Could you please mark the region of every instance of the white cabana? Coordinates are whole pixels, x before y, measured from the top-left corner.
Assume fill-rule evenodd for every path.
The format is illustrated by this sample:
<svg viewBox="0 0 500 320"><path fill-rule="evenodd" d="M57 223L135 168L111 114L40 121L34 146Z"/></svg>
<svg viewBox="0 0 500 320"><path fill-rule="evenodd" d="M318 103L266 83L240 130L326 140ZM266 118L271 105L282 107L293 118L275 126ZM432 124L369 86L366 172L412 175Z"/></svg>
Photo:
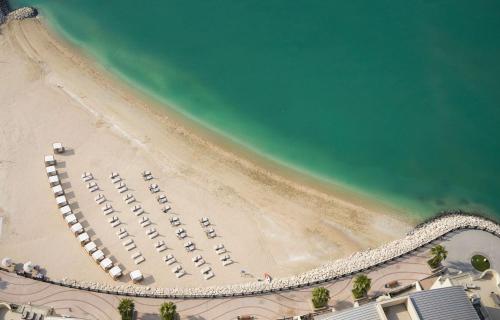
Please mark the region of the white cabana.
<svg viewBox="0 0 500 320"><path fill-rule="evenodd" d="M53 143L53 149L55 153L63 153L65 150L62 144L63 143L58 142L57 143Z"/></svg>
<svg viewBox="0 0 500 320"><path fill-rule="evenodd" d="M113 263L110 258L106 258L100 262L101 269L102 267L104 270L108 270L113 267Z"/></svg>
<svg viewBox="0 0 500 320"><path fill-rule="evenodd" d="M51 187L55 186L60 184L60 181L58 176L56 175L52 175L54 176L49 176L48 180Z"/></svg>
<svg viewBox="0 0 500 320"><path fill-rule="evenodd" d="M23 271L26 273L30 273L32 272L34 268L34 264L30 261L29 261L25 263L24 263L23 267Z"/></svg>
<svg viewBox="0 0 500 320"><path fill-rule="evenodd" d="M10 267L13 263L12 259L8 257L6 257L2 259L1 265L6 268Z"/></svg>
<svg viewBox="0 0 500 320"><path fill-rule="evenodd" d="M104 253L100 250L98 250L93 253L92 254L92 258L96 261L98 262L104 259Z"/></svg>
<svg viewBox="0 0 500 320"><path fill-rule="evenodd" d="M87 243L84 247L85 250L90 254L94 253L97 249L97 245L93 242L88 242L90 243Z"/></svg>
<svg viewBox="0 0 500 320"><path fill-rule="evenodd" d="M57 170L55 166L50 166L46 167L46 172L48 176L58 175L57 174Z"/></svg>
<svg viewBox="0 0 500 320"><path fill-rule="evenodd" d="M46 168L48 166L52 166L56 164L56 161L53 155L46 155L44 159L45 164Z"/></svg>
<svg viewBox="0 0 500 320"><path fill-rule="evenodd" d="M109 271L109 275L114 279L116 279L122 276L122 271L120 267L118 266L113 266Z"/></svg>
<svg viewBox="0 0 500 320"><path fill-rule="evenodd" d="M55 196L60 196L64 194L64 190L63 190L61 185L57 185L53 187L52 186L52 190Z"/></svg>
<svg viewBox="0 0 500 320"><path fill-rule="evenodd" d="M71 232L75 234L79 234L83 232L84 230L83 226L79 223L77 223L75 224L70 227Z"/></svg>
<svg viewBox="0 0 500 320"><path fill-rule="evenodd" d="M129 275L132 281L135 282L141 281L143 278L143 276L140 270L135 270L131 272L130 273Z"/></svg>
<svg viewBox="0 0 500 320"><path fill-rule="evenodd" d="M67 205L66 205L60 208L60 210L62 215L64 216L70 214L72 214L72 212L71 208Z"/></svg>
<svg viewBox="0 0 500 320"><path fill-rule="evenodd" d="M59 207L62 207L67 205L68 204L67 201L66 197L63 195L61 196L56 197L56 202Z"/></svg>
<svg viewBox="0 0 500 320"><path fill-rule="evenodd" d="M72 225L78 222L78 221L75 215L74 214L70 214L65 217L65 221L69 224Z"/></svg>
<svg viewBox="0 0 500 320"><path fill-rule="evenodd" d="M88 243L90 241L90 237L87 233L83 233L81 234L77 237L77 238L81 245L82 243L82 245Z"/></svg>

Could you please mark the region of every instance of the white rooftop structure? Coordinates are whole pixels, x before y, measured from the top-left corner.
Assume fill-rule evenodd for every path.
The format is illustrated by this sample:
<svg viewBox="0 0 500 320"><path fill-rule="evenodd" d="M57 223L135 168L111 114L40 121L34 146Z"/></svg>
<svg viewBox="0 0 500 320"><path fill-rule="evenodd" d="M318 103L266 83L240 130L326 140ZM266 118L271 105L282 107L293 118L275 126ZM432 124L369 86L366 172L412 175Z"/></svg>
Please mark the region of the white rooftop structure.
<svg viewBox="0 0 500 320"><path fill-rule="evenodd" d="M120 267L118 266L113 266L109 271L110 276L114 279L115 279L121 276L122 275L122 271Z"/></svg>
<svg viewBox="0 0 500 320"><path fill-rule="evenodd" d="M113 263L110 258L107 258L103 259L100 263L101 269L102 267L105 271L106 270L110 269L113 265Z"/></svg>
<svg viewBox="0 0 500 320"><path fill-rule="evenodd" d="M46 166L50 166L55 165L56 161L53 155L47 155L44 157L44 161Z"/></svg>
<svg viewBox="0 0 500 320"><path fill-rule="evenodd" d="M91 254L97 250L97 246L94 242L91 242L87 243L84 247L84 248L87 252Z"/></svg>
<svg viewBox="0 0 500 320"><path fill-rule="evenodd" d="M79 223L77 223L73 225L70 228L71 232L75 234L78 234L84 231L83 226Z"/></svg>
<svg viewBox="0 0 500 320"><path fill-rule="evenodd" d="M60 210L62 215L64 216L68 214L71 214L72 212L71 208L67 205L66 205L60 208Z"/></svg>
<svg viewBox="0 0 500 320"><path fill-rule="evenodd" d="M52 190L55 196L60 196L64 194L64 190L63 190L61 185L57 185L53 187L52 186Z"/></svg>
<svg viewBox="0 0 500 320"><path fill-rule="evenodd" d="M52 165L53 166L50 166L46 167L46 172L48 176L57 175L57 171L56 167Z"/></svg>
<svg viewBox="0 0 500 320"><path fill-rule="evenodd" d="M60 184L60 181L58 176L56 175L52 175L54 176L49 176L48 180L50 185L53 186Z"/></svg>
<svg viewBox="0 0 500 320"><path fill-rule="evenodd" d="M31 273L32 272L34 268L34 264L30 261L29 261L25 263L24 263L23 267L23 271L27 273Z"/></svg>
<svg viewBox="0 0 500 320"><path fill-rule="evenodd" d="M90 236L85 232L81 234L77 237L77 238L80 243L83 244L88 243L86 242L90 241Z"/></svg>
<svg viewBox="0 0 500 320"><path fill-rule="evenodd" d="M135 270L131 272L129 274L132 281L134 281L134 282L142 280L143 278L142 272L139 270Z"/></svg>
<svg viewBox="0 0 500 320"><path fill-rule="evenodd" d="M102 261L100 260L104 259L104 253L100 250L98 250L93 253L92 254L92 258L96 261Z"/></svg>
<svg viewBox="0 0 500 320"><path fill-rule="evenodd" d="M62 153L64 152L64 148L62 144L63 143L57 142L55 143L53 143L53 149L55 153Z"/></svg>
<svg viewBox="0 0 500 320"><path fill-rule="evenodd" d="M78 222L78 221L75 215L74 214L70 214L65 217L65 221L69 224L74 224Z"/></svg>
<svg viewBox="0 0 500 320"><path fill-rule="evenodd" d="M65 196L64 195L56 197L56 202L59 207L62 207L67 205L67 200Z"/></svg>

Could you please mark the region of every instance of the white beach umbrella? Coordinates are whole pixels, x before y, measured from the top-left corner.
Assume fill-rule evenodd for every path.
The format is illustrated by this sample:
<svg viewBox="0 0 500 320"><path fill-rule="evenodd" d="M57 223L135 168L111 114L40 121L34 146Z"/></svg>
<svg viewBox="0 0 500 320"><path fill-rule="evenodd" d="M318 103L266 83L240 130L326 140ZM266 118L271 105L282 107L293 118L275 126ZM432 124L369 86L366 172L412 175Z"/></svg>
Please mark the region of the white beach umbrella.
<svg viewBox="0 0 500 320"><path fill-rule="evenodd" d="M1 265L4 267L9 267L11 266L13 262L11 258L7 257L6 257L2 259Z"/></svg>
<svg viewBox="0 0 500 320"><path fill-rule="evenodd" d="M32 262L30 261L26 262L23 266L23 271L27 273L31 273L33 270L34 266Z"/></svg>

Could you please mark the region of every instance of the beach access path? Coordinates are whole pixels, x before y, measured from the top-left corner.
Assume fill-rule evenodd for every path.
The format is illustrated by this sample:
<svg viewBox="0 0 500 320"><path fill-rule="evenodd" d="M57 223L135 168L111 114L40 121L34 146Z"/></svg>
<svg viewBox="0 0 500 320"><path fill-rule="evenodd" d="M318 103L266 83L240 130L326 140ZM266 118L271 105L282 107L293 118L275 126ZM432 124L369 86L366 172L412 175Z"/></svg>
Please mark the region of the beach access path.
<svg viewBox="0 0 500 320"><path fill-rule="evenodd" d="M20 277L10 273L0 272L0 299L17 303L31 303L54 307L58 313L80 317L84 319L120 319L115 309L121 297L66 288ZM238 315L249 314L253 315L260 319L276 319L309 313L312 307L310 302L312 287L303 289L259 296L239 298L173 300L182 319L235 319ZM375 269L367 274L372 280L371 295L378 295L387 292L383 285L396 279L403 286L427 277L432 273L426 263L429 256L429 248L439 243L446 247L449 253L449 257L445 263L449 265L470 261L470 257L473 252L483 252L496 247L500 247L500 239L486 232L477 230L461 230L449 234L441 241L437 241L419 250L414 254L399 259L391 263ZM342 279L321 285L330 290L330 305L338 310L353 307L352 293L352 277L347 277ZM157 315L159 306L165 299L133 298L138 312L138 319L159 319ZM498 255L490 255L490 260L494 269L500 262ZM462 248L463 242L467 241L467 246Z"/></svg>

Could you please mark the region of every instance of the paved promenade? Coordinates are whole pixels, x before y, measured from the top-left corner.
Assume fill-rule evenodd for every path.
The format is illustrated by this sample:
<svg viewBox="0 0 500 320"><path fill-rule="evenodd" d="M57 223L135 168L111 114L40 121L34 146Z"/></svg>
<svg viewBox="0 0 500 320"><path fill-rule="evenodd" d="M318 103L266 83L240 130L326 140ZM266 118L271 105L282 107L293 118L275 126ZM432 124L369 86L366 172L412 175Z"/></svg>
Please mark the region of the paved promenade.
<svg viewBox="0 0 500 320"><path fill-rule="evenodd" d="M54 307L59 314L70 315L86 319L120 319L116 309L120 297L71 289L23 278L13 274L0 272L0 300L4 300L17 303L29 303ZM307 313L311 311L310 301L312 288L253 297L197 300L175 300L182 319L235 319L238 315L251 314L260 319L277 319L289 316ZM384 284L393 280L398 280L403 286L430 275L430 271L426 264L428 257L427 248L423 248L415 254L369 272L368 276L372 279L372 289L369 294L378 294L384 292ZM491 260L494 265L498 266L498 257L494 255L495 251L489 251L495 247L500 247L500 239L482 231L469 230L457 232L448 236L442 242L447 248L449 252L448 264L453 265L460 263L465 264L472 252L492 252ZM330 305L337 309L352 307L351 284L352 278L346 278L323 285L330 290L331 298ZM159 319L156 314L163 299L134 298L138 312L138 319L148 320ZM468 243L466 247L462 246L464 242Z"/></svg>

